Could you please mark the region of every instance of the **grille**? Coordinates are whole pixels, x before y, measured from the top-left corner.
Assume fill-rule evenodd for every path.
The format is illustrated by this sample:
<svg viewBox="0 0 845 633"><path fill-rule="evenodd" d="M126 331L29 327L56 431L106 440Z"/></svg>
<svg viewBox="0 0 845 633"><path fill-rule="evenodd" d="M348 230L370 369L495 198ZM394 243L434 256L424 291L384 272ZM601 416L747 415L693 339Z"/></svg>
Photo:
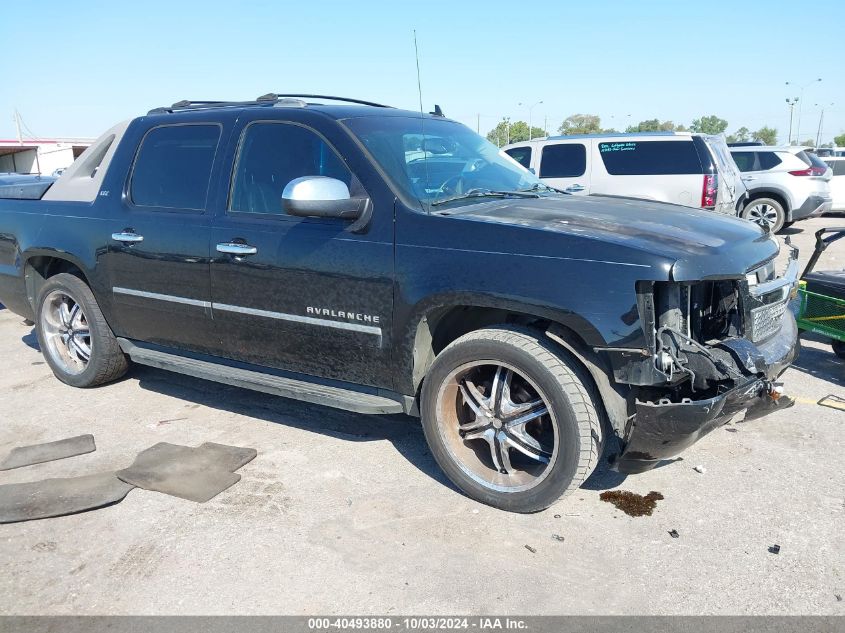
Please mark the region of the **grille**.
<svg viewBox="0 0 845 633"><path fill-rule="evenodd" d="M787 305L786 301L763 306L756 308L751 311L752 322L751 327L751 338L753 342L759 342L769 337L777 332L781 325L782 318Z"/></svg>

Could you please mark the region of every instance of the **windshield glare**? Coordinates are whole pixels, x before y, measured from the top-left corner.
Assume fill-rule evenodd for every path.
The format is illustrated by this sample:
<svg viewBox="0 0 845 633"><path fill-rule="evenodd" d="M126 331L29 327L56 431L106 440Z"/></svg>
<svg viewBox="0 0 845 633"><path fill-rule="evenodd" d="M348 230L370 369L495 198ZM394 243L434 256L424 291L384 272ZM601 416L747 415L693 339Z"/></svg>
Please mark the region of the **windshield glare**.
<svg viewBox="0 0 845 633"><path fill-rule="evenodd" d="M468 194L472 195L487 192L506 192L536 190L550 190L535 176L517 163L494 145L465 126L454 121L406 117L362 117L344 121L366 147L396 186L409 198L418 200L427 209L434 203ZM455 200L451 204L468 204L485 198L472 197Z"/></svg>

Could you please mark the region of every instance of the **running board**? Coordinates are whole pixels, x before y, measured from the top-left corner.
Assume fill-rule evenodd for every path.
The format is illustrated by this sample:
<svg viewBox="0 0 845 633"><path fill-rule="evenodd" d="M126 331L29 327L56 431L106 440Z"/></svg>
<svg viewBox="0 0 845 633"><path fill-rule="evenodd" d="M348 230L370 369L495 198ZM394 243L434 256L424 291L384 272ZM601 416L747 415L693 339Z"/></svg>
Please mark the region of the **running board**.
<svg viewBox="0 0 845 633"><path fill-rule="evenodd" d="M384 396L352 390L341 387L300 380L175 354L141 346L123 338L117 338L120 348L136 363L225 384L288 398L365 414L388 414L405 413L402 403Z"/></svg>

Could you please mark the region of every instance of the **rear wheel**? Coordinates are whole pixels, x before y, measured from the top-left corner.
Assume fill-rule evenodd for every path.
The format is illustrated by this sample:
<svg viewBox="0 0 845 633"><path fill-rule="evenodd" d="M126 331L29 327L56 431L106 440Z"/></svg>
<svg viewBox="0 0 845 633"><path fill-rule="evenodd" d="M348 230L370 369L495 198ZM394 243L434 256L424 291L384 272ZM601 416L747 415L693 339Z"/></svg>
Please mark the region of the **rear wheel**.
<svg viewBox="0 0 845 633"><path fill-rule="evenodd" d="M834 353L840 358L845 358L845 342L836 340L832 341L832 348Z"/></svg>
<svg viewBox="0 0 845 633"><path fill-rule="evenodd" d="M572 360L562 358L540 332L503 326L471 332L455 341L439 354L425 380L421 398L424 431L434 457L452 482L473 499L503 509L516 512L534 512L546 508L563 495L579 487L596 465L602 440L602 429L599 416L586 386L589 380Z"/></svg>
<svg viewBox="0 0 845 633"><path fill-rule="evenodd" d="M769 198L757 198L747 204L742 213L742 217L754 222L763 227L769 226L773 233L780 231L784 226L786 218L784 210L781 204L776 200Z"/></svg>
<svg viewBox="0 0 845 633"><path fill-rule="evenodd" d="M77 387L90 387L117 379L127 371L128 364L89 287L79 277L66 273L61 273L48 279L41 290L36 310L36 334L45 359L57 377L67 384Z"/></svg>

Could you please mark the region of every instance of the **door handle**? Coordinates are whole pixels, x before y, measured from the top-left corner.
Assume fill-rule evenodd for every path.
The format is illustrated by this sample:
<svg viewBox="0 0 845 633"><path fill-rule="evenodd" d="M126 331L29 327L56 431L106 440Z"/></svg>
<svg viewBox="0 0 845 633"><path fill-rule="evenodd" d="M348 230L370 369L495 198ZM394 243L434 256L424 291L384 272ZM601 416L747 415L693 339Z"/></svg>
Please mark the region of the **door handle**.
<svg viewBox="0 0 845 633"><path fill-rule="evenodd" d="M579 184L576 183L564 189L565 192L572 193L584 191L585 187L583 185Z"/></svg>
<svg viewBox="0 0 845 633"><path fill-rule="evenodd" d="M247 244L232 242L228 242L226 243L218 243L216 247L217 252L238 256L254 255L258 252L258 248Z"/></svg>
<svg viewBox="0 0 845 633"><path fill-rule="evenodd" d="M124 231L115 233L111 236L113 240L123 243L138 243L143 241L144 237L141 235L135 233L130 229L125 229Z"/></svg>

